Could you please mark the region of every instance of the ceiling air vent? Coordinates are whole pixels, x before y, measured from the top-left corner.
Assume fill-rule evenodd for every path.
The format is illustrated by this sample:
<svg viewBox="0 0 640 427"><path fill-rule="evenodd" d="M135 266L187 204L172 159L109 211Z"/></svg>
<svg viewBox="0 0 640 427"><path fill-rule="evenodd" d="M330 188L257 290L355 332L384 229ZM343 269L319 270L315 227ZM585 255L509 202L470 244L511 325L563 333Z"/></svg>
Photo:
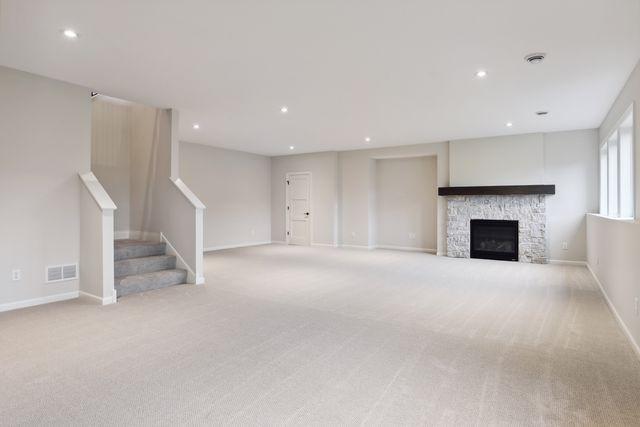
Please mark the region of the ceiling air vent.
<svg viewBox="0 0 640 427"><path fill-rule="evenodd" d="M46 268L46 281L47 283L64 281L68 280L77 279L78 275L78 268L77 264L67 264L69 265L50 266Z"/></svg>
<svg viewBox="0 0 640 427"><path fill-rule="evenodd" d="M530 54L525 57L525 61L531 64L537 64L541 63L545 59L546 55L545 53L534 53Z"/></svg>

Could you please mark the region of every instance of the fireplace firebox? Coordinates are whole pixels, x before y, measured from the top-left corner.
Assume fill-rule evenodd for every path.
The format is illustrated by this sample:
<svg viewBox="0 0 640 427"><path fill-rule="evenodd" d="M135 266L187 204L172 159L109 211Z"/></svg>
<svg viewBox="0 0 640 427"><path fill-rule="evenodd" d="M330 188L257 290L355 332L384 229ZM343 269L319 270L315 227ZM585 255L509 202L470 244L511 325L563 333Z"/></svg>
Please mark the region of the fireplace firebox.
<svg viewBox="0 0 640 427"><path fill-rule="evenodd" d="M519 235L518 221L508 220L498 220L472 219L470 222L470 257L475 258L514 261L518 261L519 251Z"/></svg>

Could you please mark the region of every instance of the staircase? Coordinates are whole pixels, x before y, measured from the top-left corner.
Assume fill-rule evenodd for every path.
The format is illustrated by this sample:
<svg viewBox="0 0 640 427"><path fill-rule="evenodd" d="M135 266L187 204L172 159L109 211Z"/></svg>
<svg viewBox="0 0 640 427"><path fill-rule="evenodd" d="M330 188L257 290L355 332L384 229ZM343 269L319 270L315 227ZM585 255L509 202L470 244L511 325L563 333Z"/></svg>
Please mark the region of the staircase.
<svg viewBox="0 0 640 427"><path fill-rule="evenodd" d="M118 298L127 295L186 283L187 275L186 270L176 268L176 256L166 255L166 244L162 242L143 241L125 239L127 240L115 240L114 245L114 265L115 287Z"/></svg>

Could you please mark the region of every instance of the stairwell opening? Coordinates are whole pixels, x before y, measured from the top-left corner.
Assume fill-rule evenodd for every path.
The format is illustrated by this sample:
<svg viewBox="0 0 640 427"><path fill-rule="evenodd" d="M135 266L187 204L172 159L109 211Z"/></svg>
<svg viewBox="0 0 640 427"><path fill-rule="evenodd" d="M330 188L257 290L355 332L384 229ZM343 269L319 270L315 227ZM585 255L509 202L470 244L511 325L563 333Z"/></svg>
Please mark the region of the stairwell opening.
<svg viewBox="0 0 640 427"><path fill-rule="evenodd" d="M154 196L157 191L163 191L169 176L170 156L164 155L171 124L166 110L156 108L102 95L92 96L92 128L91 165L92 171L117 206L114 216L114 287L118 297L140 292L186 283L188 274L186 269L177 267L180 263L171 247L161 240L161 230L154 218ZM160 211L162 207L156 207L156 211Z"/></svg>

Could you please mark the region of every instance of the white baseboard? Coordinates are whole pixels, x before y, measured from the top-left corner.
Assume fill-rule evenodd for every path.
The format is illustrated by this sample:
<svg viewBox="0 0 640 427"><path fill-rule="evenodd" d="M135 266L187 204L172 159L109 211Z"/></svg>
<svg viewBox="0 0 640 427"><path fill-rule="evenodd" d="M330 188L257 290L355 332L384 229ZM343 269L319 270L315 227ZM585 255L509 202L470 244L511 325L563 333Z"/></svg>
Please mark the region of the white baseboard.
<svg viewBox="0 0 640 427"><path fill-rule="evenodd" d="M273 241L273 239L270 243L272 244L285 245L287 244L286 241Z"/></svg>
<svg viewBox="0 0 640 427"><path fill-rule="evenodd" d="M414 247L410 247L390 245L378 245L374 247L377 249L396 250L400 251L421 252L422 252L434 254L438 253L436 249L426 248Z"/></svg>
<svg viewBox="0 0 640 427"><path fill-rule="evenodd" d="M337 244L333 244L321 243L314 242L310 244L312 245L310 246L323 247L328 247L335 248L339 246Z"/></svg>
<svg viewBox="0 0 640 427"><path fill-rule="evenodd" d="M614 315L615 318L628 339L639 360L640 358L640 347L636 341L616 309L605 290L602 284L592 268L587 262L586 265L599 287L606 301L609 308Z"/></svg>
<svg viewBox="0 0 640 427"><path fill-rule="evenodd" d="M3 312L18 309L61 301L78 298L79 294L79 291L74 291L70 292L64 293L26 300L17 301L9 303L0 304L0 312Z"/></svg>
<svg viewBox="0 0 640 427"><path fill-rule="evenodd" d="M560 265L564 265L583 266L587 267L587 263L586 261L582 261L562 260L551 260L550 259L549 264Z"/></svg>
<svg viewBox="0 0 640 427"><path fill-rule="evenodd" d="M208 252L221 250L248 247L266 245L273 243L270 241L265 241L263 242L256 242L244 243L240 244L228 245L209 247L204 249L204 252Z"/></svg>
<svg viewBox="0 0 640 427"><path fill-rule="evenodd" d="M199 285L204 283L204 277L197 277L193 271L174 247L168 240L161 231L161 233L159 233L160 241L166 243L166 251L168 255L172 255L176 257L176 262L177 268L183 269L187 271L187 283Z"/></svg>
<svg viewBox="0 0 640 427"><path fill-rule="evenodd" d="M343 244L339 246L343 248L357 249L366 250L372 250L376 248L374 246L356 245L347 244Z"/></svg>
<svg viewBox="0 0 640 427"><path fill-rule="evenodd" d="M112 297L108 297L102 298L92 294L83 291L79 291L79 295L80 297L84 297L100 304L101 305L108 305L113 304L117 302L117 297L116 292L114 289L114 294Z"/></svg>

